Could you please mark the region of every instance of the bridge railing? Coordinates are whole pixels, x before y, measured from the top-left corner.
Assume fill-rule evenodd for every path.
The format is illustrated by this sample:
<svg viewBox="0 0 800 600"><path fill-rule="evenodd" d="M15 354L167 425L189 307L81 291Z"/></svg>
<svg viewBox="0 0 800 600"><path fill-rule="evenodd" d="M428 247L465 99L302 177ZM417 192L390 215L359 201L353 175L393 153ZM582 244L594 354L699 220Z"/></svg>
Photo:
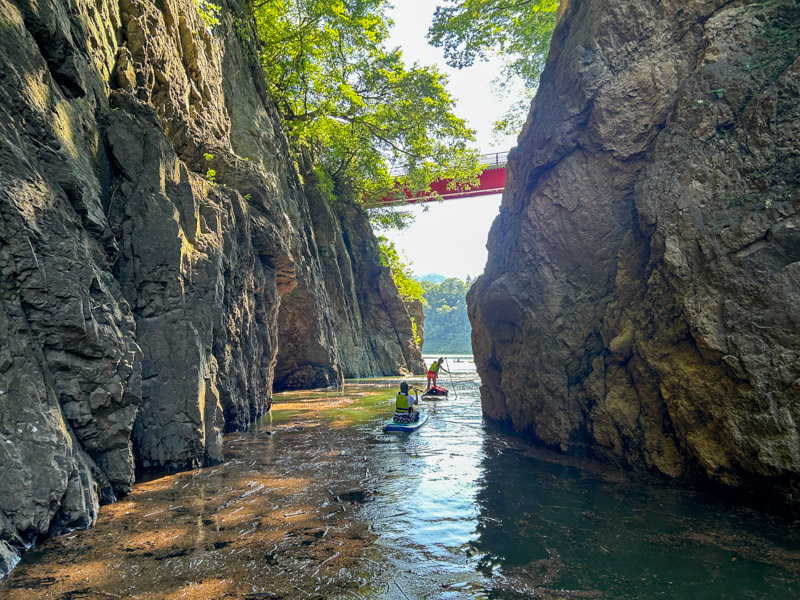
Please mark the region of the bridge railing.
<svg viewBox="0 0 800 600"><path fill-rule="evenodd" d="M481 156L480 159L479 164L488 168L498 168L506 165L509 151L502 151L500 152L488 153ZM408 169L405 167L398 167L389 171L391 176L398 177L403 176L408 174Z"/></svg>
<svg viewBox="0 0 800 600"><path fill-rule="evenodd" d="M494 167L505 166L507 162L509 151L503 151L499 152L484 154L482 158L484 159L481 163L482 165L486 165L490 167Z"/></svg>

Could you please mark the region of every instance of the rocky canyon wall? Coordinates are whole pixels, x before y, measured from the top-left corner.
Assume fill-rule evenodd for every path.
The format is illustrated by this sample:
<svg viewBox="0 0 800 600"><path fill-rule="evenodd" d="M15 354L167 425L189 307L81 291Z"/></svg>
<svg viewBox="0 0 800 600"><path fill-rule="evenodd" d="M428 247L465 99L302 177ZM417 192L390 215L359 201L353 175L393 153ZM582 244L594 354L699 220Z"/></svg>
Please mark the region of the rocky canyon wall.
<svg viewBox="0 0 800 600"><path fill-rule="evenodd" d="M508 181L500 213L490 232L488 265L468 296L484 413L547 447L673 477L689 477L772 496L797 506L800 480L800 104L800 4L794 0L757 3L708 0L615 3L605 0L566 3L552 41L549 59L527 123L509 160Z"/></svg>
<svg viewBox="0 0 800 600"><path fill-rule="evenodd" d="M302 169L309 209L307 222L316 239L317 254L308 274L281 304L279 323L281 341L275 376L275 389L306 388L338 384L343 377L355 378L397 374L424 374L420 345L415 344L409 312L401 300L389 270L381 264L377 240L363 210L347 202L330 197L320 184L310 162L306 161ZM308 283L324 287L325 294L315 293ZM313 315L324 315L326 323L321 325Z"/></svg>
<svg viewBox="0 0 800 600"><path fill-rule="evenodd" d="M376 375L412 365L410 320L389 305L400 300L384 272L360 267L378 262L364 216L353 216L349 231L336 233L343 220L332 212L321 252L314 229L318 219L303 190L275 110L269 100L247 23L238 1L220 1L219 25L206 27L193 0L124 0L98 3L90 0L0 0L0 459L0 576L14 565L20 553L41 537L92 524L100 505L131 489L137 469L176 470L222 461L221 433L246 426L269 408L279 348L290 348L290 334L279 318L301 304L306 327L316 344L313 366L322 376L285 385L337 384L361 358L346 350L364 338L385 344L387 360L362 365L361 375ZM322 259L336 235L351 242L337 249L339 263L357 265L338 284ZM340 303L361 307L356 338L349 339L337 323ZM354 300L366 290L384 304L369 299L369 312ZM328 291L337 284L346 291L338 297ZM313 363L307 352L299 369Z"/></svg>

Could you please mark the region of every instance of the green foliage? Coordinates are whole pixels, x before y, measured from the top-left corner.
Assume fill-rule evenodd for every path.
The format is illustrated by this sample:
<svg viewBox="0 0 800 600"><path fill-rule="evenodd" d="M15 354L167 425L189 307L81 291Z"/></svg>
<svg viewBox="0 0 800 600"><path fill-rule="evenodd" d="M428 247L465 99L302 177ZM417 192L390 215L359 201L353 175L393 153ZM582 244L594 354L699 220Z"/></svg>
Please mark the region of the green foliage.
<svg viewBox="0 0 800 600"><path fill-rule="evenodd" d="M315 177L316 175L317 188L322 197L330 204L334 203L336 198L335 193L335 184L333 180L324 169L322 169L319 165L315 165L314 169Z"/></svg>
<svg viewBox="0 0 800 600"><path fill-rule="evenodd" d="M422 339L418 332L418 327L414 317L410 317L411 320L413 337L415 344L419 347L421 347Z"/></svg>
<svg viewBox="0 0 800 600"><path fill-rule="evenodd" d="M712 102L702 99L698 99L692 107L692 110L707 109L712 108ZM717 99L723 99L727 92L726 88L710 89L708 94Z"/></svg>
<svg viewBox="0 0 800 600"><path fill-rule="evenodd" d="M213 168L209 168L206 173L206 179L212 186L216 186L215 178L216 176L216 172ZM202 155L206 161L211 161L214 157L214 155L206 152Z"/></svg>
<svg viewBox="0 0 800 600"><path fill-rule="evenodd" d="M412 212L408 211L404 211L392 208L376 208L370 210L370 221L374 229L379 231L394 230L402 230L407 228L414 222L414 216Z"/></svg>
<svg viewBox="0 0 800 600"><path fill-rule="evenodd" d="M213 28L220 23L218 16L221 6L216 5L206 0L194 0L194 2L197 7L202 20L208 28Z"/></svg>
<svg viewBox="0 0 800 600"><path fill-rule="evenodd" d="M413 278L410 263L403 262L394 244L384 236L380 236L378 239L382 265L389 267L393 278L398 288L401 299L405 302L416 300L423 300L423 296L424 290L422 284Z"/></svg>
<svg viewBox="0 0 800 600"><path fill-rule="evenodd" d="M434 284L426 281L422 282L425 291L424 295L427 305L424 309L425 315L425 335L423 351L427 353L454 354L472 354L471 341L471 327L468 317L466 303L466 294L471 284L456 278L449 278L439 284Z"/></svg>
<svg viewBox="0 0 800 600"><path fill-rule="evenodd" d="M446 77L435 68L419 65L405 66L400 50L390 50L385 47L391 22L385 15L389 0L252 0L251 5L262 46L260 59L272 95L276 102L288 133L298 148L307 147L333 182L335 195L355 200L376 199L398 192L394 177L398 170L408 173L399 178L402 185L412 191L427 190L430 182L442 177L477 183L479 155L466 146L474 135L462 119L453 116L454 101L445 89Z"/></svg>
<svg viewBox="0 0 800 600"><path fill-rule="evenodd" d="M502 119L495 123L495 130L502 133L517 133L524 121L546 60L558 10L558 0L443 0L443 5L437 7L428 35L431 45L442 47L448 64L456 68L471 66L476 59L486 60L493 55L500 56L504 63L503 71L493 83L500 94L507 90L509 81L522 81L527 93L513 105Z"/></svg>

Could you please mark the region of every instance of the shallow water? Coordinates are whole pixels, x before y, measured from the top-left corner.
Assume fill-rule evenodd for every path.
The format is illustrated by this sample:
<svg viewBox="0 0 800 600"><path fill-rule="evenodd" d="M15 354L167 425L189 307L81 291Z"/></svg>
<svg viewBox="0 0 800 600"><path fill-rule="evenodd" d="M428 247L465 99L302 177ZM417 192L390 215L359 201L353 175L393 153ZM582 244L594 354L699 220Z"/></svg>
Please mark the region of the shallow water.
<svg viewBox="0 0 800 600"><path fill-rule="evenodd" d="M380 427L392 413L396 381L376 380L348 384L343 390L279 394L271 415L247 432L226 436L224 465L140 483L131 495L103 509L97 527L45 542L0 584L0 597L15 600L26 598L387 598L800 598L800 535L794 525L696 493L632 479L628 474L551 455L487 427L482 421L476 377L470 362L451 363L457 396L422 404L432 414L429 422L414 434L383 434Z"/></svg>

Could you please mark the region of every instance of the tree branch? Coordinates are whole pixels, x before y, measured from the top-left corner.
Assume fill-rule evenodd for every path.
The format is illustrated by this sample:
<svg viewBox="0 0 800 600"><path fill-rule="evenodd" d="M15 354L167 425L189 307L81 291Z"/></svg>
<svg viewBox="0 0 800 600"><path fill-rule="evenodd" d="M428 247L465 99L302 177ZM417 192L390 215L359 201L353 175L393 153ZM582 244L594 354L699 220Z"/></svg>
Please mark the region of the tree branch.
<svg viewBox="0 0 800 600"><path fill-rule="evenodd" d="M522 0L515 4L508 4L494 7L486 10L486 13L502 12L502 11L510 9L514 9L539 1L537 0Z"/></svg>

